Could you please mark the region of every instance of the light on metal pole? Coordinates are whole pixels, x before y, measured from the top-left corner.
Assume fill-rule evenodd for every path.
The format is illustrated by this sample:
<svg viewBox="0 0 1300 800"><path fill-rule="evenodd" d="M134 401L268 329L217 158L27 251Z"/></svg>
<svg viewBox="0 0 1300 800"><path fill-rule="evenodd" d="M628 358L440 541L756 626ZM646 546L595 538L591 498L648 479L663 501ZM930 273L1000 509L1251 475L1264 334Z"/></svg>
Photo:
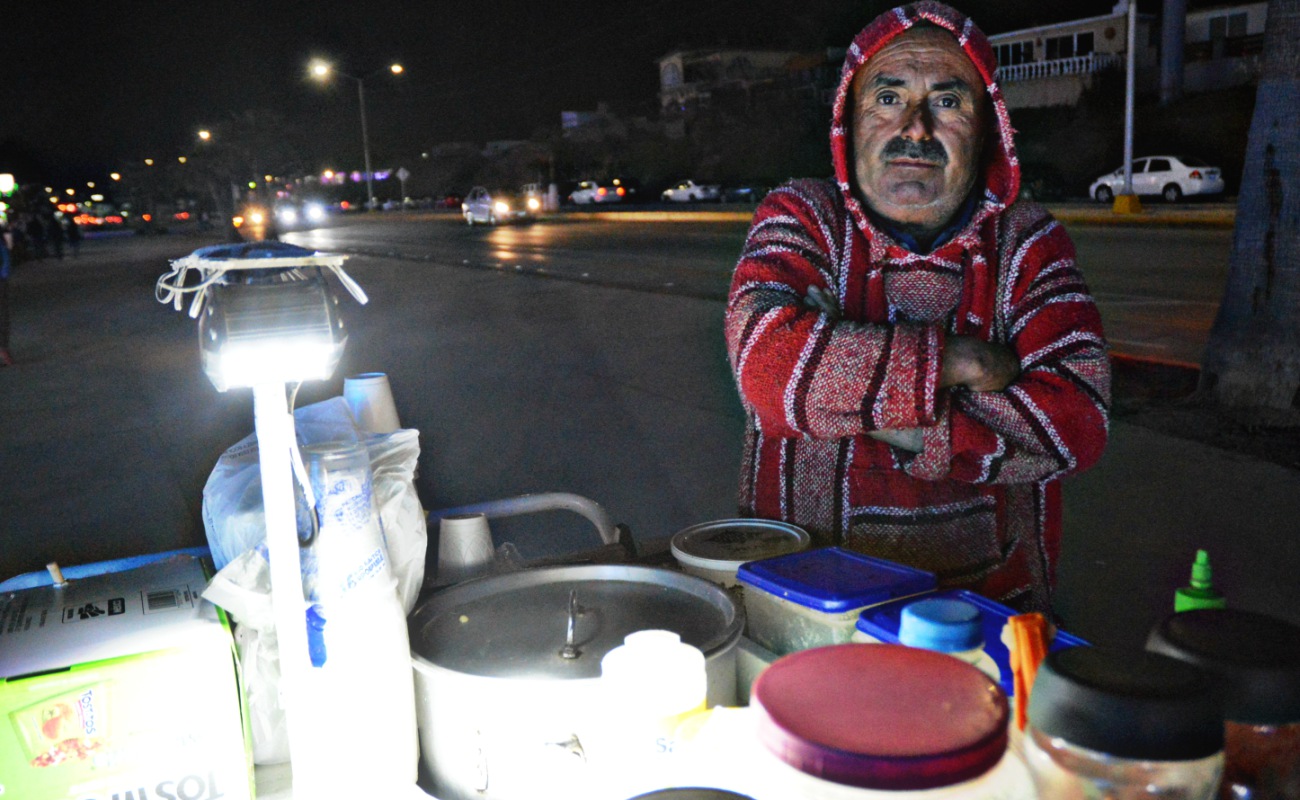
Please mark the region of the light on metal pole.
<svg viewBox="0 0 1300 800"><path fill-rule="evenodd" d="M1124 181L1122 192L1114 198L1113 209L1114 213L1141 213L1142 207L1133 189L1132 177L1135 91L1137 6L1136 0L1127 0L1127 36L1124 145Z"/></svg>
<svg viewBox="0 0 1300 800"><path fill-rule="evenodd" d="M279 694L285 714L290 759L297 797L330 797L330 764L323 763L318 730L312 725L317 681L309 654L298 526L293 454L298 447L287 385L328 378L334 373L348 339L333 295L321 269L329 269L361 304L368 301L364 292L341 268L346 256L320 254L276 242L203 248L172 263L173 269L158 280L156 298L181 310L186 295L192 295L188 315L198 319L202 368L218 391L252 388L271 588L272 616L279 649ZM186 285L186 273L194 269L202 279Z"/></svg>
<svg viewBox="0 0 1300 800"><path fill-rule="evenodd" d="M363 144L363 159L367 186L368 208L373 209L377 204L373 189L373 169L372 171L364 88L364 79L384 71L380 70L365 76L356 76L337 70L329 63L322 61L314 61L310 67L310 72L313 77L320 80L326 80L332 72L355 81L357 86ZM393 63L386 69L394 75L401 75L405 71L401 64Z"/></svg>

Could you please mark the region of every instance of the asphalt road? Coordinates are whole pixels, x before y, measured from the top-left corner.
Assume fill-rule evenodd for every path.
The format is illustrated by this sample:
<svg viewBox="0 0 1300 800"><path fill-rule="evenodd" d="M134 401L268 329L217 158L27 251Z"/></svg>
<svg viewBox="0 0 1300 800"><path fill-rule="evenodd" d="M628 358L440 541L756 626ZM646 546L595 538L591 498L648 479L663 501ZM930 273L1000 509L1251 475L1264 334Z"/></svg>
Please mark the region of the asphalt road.
<svg viewBox="0 0 1300 800"><path fill-rule="evenodd" d="M456 215L424 213L338 220L329 228L285 234L284 239L319 249L389 257L410 261L521 272L647 292L723 300L748 225L742 222L653 222L558 218L497 227L465 226ZM1199 364L1226 279L1232 231L1216 229L1070 225L1081 266L1100 306L1108 338L1117 353Z"/></svg>
<svg viewBox="0 0 1300 800"><path fill-rule="evenodd" d="M347 223L296 239L326 247L396 253L352 258L347 269L371 296L364 307L339 292L351 337L334 378L302 386L298 407L340 395L344 376L373 371L388 372L402 423L421 432L416 488L425 509L441 509L535 492L572 491L600 503L642 543L659 542L690 524L733 516L743 417L723 346L721 300L745 225L576 221L490 230L397 216ZM201 372L194 320L153 300L154 282L172 260L220 237L176 234L88 240L80 257L20 266L11 281L16 366L0 370L0 579L56 561L68 565L204 544L200 506L205 484L221 452L252 432L253 414L249 391L217 392ZM1098 642L1139 639L1185 577L1196 546L1213 548L1217 578L1247 607L1262 609L1294 586L1295 561L1271 554L1270 543L1296 519L1294 476L1280 467L1231 457L1115 421L1106 459L1066 487L1066 549L1061 568L1060 605L1070 630ZM1076 232L1094 286L1113 309L1147 313L1174 332L1190 301L1211 293L1213 263L1197 281L1172 278L1195 271L1174 261L1208 262L1210 247L1226 247L1227 233L1111 229ZM492 524L497 543L512 541L527 558L561 555L598 544L595 531L578 516L564 512Z"/></svg>

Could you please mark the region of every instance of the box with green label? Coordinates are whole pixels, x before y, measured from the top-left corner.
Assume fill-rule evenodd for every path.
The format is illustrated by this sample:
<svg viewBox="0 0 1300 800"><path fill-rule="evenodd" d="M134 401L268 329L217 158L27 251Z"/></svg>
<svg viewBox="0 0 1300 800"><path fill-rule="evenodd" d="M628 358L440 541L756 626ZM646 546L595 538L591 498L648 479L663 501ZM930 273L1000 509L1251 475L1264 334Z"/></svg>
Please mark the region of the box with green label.
<svg viewBox="0 0 1300 800"><path fill-rule="evenodd" d="M50 800L242 800L253 797L251 751L232 635L224 614L200 597L207 580L200 560L180 555L133 569L72 580L63 585L0 592L0 797Z"/></svg>

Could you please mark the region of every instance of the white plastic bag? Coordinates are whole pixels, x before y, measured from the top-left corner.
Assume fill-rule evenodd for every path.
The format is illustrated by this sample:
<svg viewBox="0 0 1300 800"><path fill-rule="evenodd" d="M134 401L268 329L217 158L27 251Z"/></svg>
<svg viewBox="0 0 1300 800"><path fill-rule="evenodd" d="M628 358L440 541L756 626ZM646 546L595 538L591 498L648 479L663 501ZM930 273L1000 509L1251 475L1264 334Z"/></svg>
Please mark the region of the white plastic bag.
<svg viewBox="0 0 1300 800"><path fill-rule="evenodd" d="M364 441L369 453L375 506L379 515L390 565L405 612L411 613L423 583L427 537L426 518L413 484L419 453L418 430L403 428L388 435L366 435L359 431L346 402L339 396L294 411L297 440L303 445L335 441ZM215 566L219 570L266 539L256 434L251 434L221 455L205 486L202 506L205 531Z"/></svg>
<svg viewBox="0 0 1300 800"><path fill-rule="evenodd" d="M278 646L271 603L269 566L265 546L261 544L235 558L212 579L203 593L205 599L221 607L236 620L235 639L240 661L240 674L249 711L254 763L261 765L287 762L290 758L286 720L278 695L280 672Z"/></svg>

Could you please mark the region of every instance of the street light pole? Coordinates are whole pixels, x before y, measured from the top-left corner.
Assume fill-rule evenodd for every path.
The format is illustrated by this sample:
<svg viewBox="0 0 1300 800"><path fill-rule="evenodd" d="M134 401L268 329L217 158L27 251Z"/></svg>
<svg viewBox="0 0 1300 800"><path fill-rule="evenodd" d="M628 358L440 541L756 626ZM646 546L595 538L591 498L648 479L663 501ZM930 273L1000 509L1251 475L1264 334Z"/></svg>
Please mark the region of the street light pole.
<svg viewBox="0 0 1300 800"><path fill-rule="evenodd" d="M364 89L364 79L378 73L380 71L363 76L357 76L337 70L328 62L317 60L310 65L310 74L316 79L327 80L332 71L344 77L354 80L357 86L363 145L363 154L367 188L367 207L372 209L377 205L373 187L373 178ZM395 63L386 68L395 75L400 75L405 71L400 64Z"/></svg>
<svg viewBox="0 0 1300 800"><path fill-rule="evenodd" d="M364 165L366 176L368 201L367 208L373 210L376 204L373 188L373 175L371 160L364 90L364 78L356 77L359 101L363 146Z"/></svg>

